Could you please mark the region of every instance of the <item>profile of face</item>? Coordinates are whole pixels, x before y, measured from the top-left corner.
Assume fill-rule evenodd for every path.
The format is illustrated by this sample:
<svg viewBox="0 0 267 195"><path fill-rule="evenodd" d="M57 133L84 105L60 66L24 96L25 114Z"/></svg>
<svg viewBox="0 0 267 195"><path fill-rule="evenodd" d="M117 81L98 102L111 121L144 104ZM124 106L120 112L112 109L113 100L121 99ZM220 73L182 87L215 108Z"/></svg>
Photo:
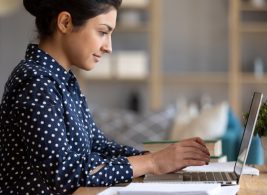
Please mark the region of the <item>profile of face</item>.
<svg viewBox="0 0 267 195"><path fill-rule="evenodd" d="M62 37L62 47L66 62L67 66L75 66L81 69L85 70L89 70L93 69L96 63L100 61L102 56L107 53L112 53L112 44L111 35L116 25L117 11L116 9L112 9L105 13L101 14L93 18L89 19L83 26L79 27L75 27L70 31L66 33Z"/></svg>

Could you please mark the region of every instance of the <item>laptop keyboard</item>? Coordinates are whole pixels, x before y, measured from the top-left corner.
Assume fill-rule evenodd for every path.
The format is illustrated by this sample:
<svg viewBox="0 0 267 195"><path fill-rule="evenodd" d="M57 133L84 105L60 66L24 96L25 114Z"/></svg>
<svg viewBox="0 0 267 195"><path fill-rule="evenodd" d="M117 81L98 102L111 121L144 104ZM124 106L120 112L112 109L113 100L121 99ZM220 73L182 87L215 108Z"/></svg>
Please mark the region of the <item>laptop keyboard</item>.
<svg viewBox="0 0 267 195"><path fill-rule="evenodd" d="M232 181L237 179L236 175L234 173L230 172L183 172L183 181Z"/></svg>

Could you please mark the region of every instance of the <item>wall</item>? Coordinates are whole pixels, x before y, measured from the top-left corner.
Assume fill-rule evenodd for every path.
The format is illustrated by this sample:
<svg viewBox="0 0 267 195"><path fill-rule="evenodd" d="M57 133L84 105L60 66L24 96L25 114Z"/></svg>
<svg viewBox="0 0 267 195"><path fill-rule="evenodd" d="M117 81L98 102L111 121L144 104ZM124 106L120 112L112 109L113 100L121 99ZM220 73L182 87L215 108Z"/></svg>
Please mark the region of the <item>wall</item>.
<svg viewBox="0 0 267 195"><path fill-rule="evenodd" d="M163 1L163 9L162 40L163 44L162 49L163 56L162 68L163 74L204 73L208 72L211 73L227 73L228 69L228 1L224 0L203 0L199 1L193 0L167 0ZM165 83L163 87L164 94L163 97L163 104L167 105L176 101L177 98L185 98L193 102L199 102L203 96L210 96L214 103L228 100L228 90L227 83L223 83L219 84L210 82L201 84L189 82L188 85L185 81L184 83L175 82L173 83Z"/></svg>
<svg viewBox="0 0 267 195"><path fill-rule="evenodd" d="M227 13L227 0L164 0L163 7L163 43L162 49L163 53L163 70L166 72L181 72L194 71L198 72L209 71L227 71ZM0 18L0 64L1 68L0 75L0 93L2 94L6 80L12 69L24 55L27 43L33 40L35 35L33 26L34 20L22 7L18 12L8 17ZM143 82L118 84L106 83L101 82L99 83L91 83L95 86L88 86L85 92L89 100L89 104L112 108L117 107L126 107L128 96L131 92L131 89L137 89L141 91L141 94L144 98L143 103L148 104L145 95L147 90ZM130 48L138 48L136 38L129 41L129 37L114 37L114 47L118 47L126 42L125 49ZM166 89L167 103L172 102L175 98L175 93L168 97L169 92ZM104 92L108 94L109 98L105 98ZM141 41L138 43L143 42L144 37L140 37Z"/></svg>
<svg viewBox="0 0 267 195"><path fill-rule="evenodd" d="M19 62L24 56L28 42L33 39L33 27L34 21L33 17L26 12L22 6L17 12L4 17L0 17L0 93L2 97L4 89L4 85L8 78L8 77L12 70Z"/></svg>
<svg viewBox="0 0 267 195"><path fill-rule="evenodd" d="M163 22L162 26L163 32L163 68L165 72L207 72L205 71L216 72L227 71L228 57L227 55L228 47L227 41L228 37L228 28L227 19L228 9L226 0L170 0L165 0L163 4Z"/></svg>

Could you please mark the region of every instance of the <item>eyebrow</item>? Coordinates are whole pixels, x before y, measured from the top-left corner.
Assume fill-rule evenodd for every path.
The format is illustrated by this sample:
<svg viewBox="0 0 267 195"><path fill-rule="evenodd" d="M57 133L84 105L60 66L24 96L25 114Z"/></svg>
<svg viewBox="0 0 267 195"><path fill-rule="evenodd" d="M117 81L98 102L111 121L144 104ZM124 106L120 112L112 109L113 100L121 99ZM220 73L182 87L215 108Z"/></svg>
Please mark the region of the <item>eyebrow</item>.
<svg viewBox="0 0 267 195"><path fill-rule="evenodd" d="M107 30L110 31L110 32L114 30L113 29L110 25L106 24L100 24L105 26L109 29Z"/></svg>

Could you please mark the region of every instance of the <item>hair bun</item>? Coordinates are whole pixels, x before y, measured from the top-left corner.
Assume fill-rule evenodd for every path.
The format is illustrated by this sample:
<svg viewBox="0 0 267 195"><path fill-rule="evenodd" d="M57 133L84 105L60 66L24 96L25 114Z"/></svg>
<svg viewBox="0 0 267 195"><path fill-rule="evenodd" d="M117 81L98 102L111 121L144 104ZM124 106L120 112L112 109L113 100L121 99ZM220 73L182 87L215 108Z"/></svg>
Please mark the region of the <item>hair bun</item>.
<svg viewBox="0 0 267 195"><path fill-rule="evenodd" d="M44 0L23 0L23 3L26 10L34 16L38 16L37 15L40 9L40 6L43 1Z"/></svg>

